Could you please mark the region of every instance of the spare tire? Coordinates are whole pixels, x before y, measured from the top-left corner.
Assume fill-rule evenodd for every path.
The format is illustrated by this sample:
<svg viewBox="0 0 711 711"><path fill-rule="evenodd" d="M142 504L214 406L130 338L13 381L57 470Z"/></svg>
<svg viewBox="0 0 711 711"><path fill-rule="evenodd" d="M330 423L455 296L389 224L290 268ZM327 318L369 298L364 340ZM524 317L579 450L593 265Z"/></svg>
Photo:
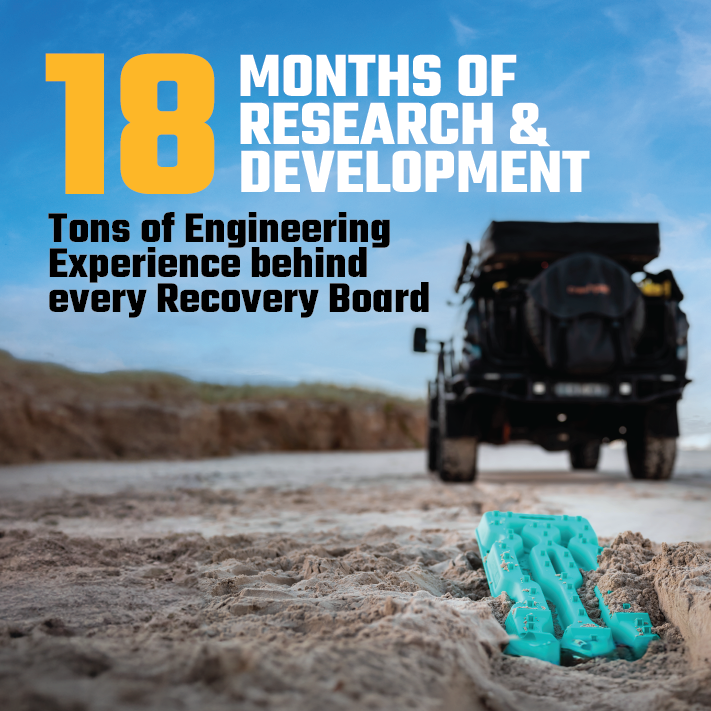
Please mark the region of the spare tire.
<svg viewBox="0 0 711 711"><path fill-rule="evenodd" d="M627 271L614 261L599 254L578 253L559 260L536 277L528 287L524 313L525 322L531 340L550 368L576 374L591 374L609 372L617 365L628 363L634 355L634 350L641 336L645 319L644 300Z"/></svg>

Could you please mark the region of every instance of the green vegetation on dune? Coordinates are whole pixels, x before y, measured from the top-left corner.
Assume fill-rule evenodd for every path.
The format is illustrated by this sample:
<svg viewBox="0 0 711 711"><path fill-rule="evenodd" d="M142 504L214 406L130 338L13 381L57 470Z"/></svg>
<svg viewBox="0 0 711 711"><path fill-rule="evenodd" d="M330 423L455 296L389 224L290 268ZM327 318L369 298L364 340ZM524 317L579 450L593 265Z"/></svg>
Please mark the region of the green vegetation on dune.
<svg viewBox="0 0 711 711"><path fill-rule="evenodd" d="M83 372L52 363L19 360L6 351L0 350L0 379L9 382L31 382L34 390L47 392L52 391L71 390L91 399L133 394L152 400L195 400L212 404L249 400L264 401L278 399L311 400L326 402L338 402L354 405L397 403L421 405L423 400L410 399L382 391L317 382L303 382L292 386L259 384L223 385L196 381L177 375L159 371L137 371L127 370L98 373Z"/></svg>

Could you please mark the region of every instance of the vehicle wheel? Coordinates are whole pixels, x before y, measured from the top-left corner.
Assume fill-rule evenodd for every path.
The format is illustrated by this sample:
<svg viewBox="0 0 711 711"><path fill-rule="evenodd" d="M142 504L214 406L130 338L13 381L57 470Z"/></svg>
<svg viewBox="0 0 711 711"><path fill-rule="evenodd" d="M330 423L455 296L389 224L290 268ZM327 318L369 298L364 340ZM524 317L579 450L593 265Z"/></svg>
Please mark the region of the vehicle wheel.
<svg viewBox="0 0 711 711"><path fill-rule="evenodd" d="M446 437L449 431L444 368L444 350L439 353L436 386L436 395L433 399L433 409L436 416L432 425L436 425L436 431L433 437L433 445L430 452L435 451L436 470L442 482L453 483L457 482L468 483L475 480L477 472L478 437Z"/></svg>
<svg viewBox="0 0 711 711"><path fill-rule="evenodd" d="M600 453L600 441L590 441L583 444L575 445L569 450L571 467L574 470L593 470L597 469Z"/></svg>
<svg viewBox="0 0 711 711"><path fill-rule="evenodd" d="M477 469L478 437L459 437L457 438L446 438L438 442L441 446L440 460L438 470L440 478L443 482L452 483L471 483L476 479Z"/></svg>
<svg viewBox="0 0 711 711"><path fill-rule="evenodd" d="M428 467L429 471L436 472L438 467L438 430L430 425L428 433Z"/></svg>
<svg viewBox="0 0 711 711"><path fill-rule="evenodd" d="M654 437L647 435L641 434L627 439L627 457L631 475L635 479L658 480L666 480L672 476L676 453L677 439L673 437Z"/></svg>

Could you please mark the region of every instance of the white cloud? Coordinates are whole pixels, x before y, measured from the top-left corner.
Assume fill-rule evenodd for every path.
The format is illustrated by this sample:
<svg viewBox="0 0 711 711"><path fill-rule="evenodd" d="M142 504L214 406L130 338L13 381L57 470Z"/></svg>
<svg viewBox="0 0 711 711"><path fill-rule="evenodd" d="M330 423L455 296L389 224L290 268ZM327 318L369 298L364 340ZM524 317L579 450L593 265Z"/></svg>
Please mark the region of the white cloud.
<svg viewBox="0 0 711 711"><path fill-rule="evenodd" d="M457 41L458 44L463 46L467 44L476 37L476 31L462 22L455 16L450 16L450 23L454 29Z"/></svg>
<svg viewBox="0 0 711 711"><path fill-rule="evenodd" d="M629 30L629 24L628 20L625 16L620 7L610 7L603 10L603 14L608 18L616 31L621 34L627 34Z"/></svg>
<svg viewBox="0 0 711 711"><path fill-rule="evenodd" d="M678 73L682 80L687 91L693 94L704 96L711 101L711 42L679 29L677 33L680 41L682 52L682 58L678 68Z"/></svg>

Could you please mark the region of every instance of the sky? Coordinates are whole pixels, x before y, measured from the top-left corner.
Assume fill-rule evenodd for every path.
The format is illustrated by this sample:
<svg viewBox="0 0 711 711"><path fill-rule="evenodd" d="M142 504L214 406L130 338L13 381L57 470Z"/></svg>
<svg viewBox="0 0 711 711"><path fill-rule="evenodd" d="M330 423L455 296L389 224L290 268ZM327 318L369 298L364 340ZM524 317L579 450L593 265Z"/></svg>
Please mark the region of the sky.
<svg viewBox="0 0 711 711"><path fill-rule="evenodd" d="M462 309L449 304L465 241L476 244L491 220L571 220L660 222L663 252L648 269L672 268L686 297L683 303L691 324L689 385L681 409L683 435L711 442L711 306L710 265L711 6L704 1L665 2L577 3L536 0L421 2L201 2L14 1L0 3L0 45L3 58L0 146L0 346L18 357L57 362L82 370L162 369L203 380L223 383L325 381L421 396L435 365L431 357L411 353L412 329L420 325L444 339L462 328ZM279 97L275 101L359 101L362 114L370 101L494 102L494 151L538 148L513 145L508 137L513 104L535 102L551 150L589 150L591 159L584 161L582 192L569 192L564 172L561 193L491 193L474 184L468 193L457 192L456 179L442 182L437 193L338 193L332 177L325 192L240 193L240 100L239 67L241 54L253 54L260 64L265 55L377 54L437 55L441 60L442 91L437 98L356 97L350 73L347 97ZM369 275L352 288L417 288L423 280L430 283L430 313L329 313L326 280L289 284L289 288L320 288L320 301L310 319L296 313L156 313L154 279L140 284L149 291L142 316L130 320L126 313L51 313L47 294L54 288L91 288L87 281L49 278L50 212L68 213L69 218L128 219L132 226L173 210L180 226L183 214L196 211L217 219L243 218L249 210L273 219L334 219L341 210L358 219L390 219L391 246L369 252ZM209 61L215 76L215 107L209 123L215 137L215 175L207 188L193 195L148 195L134 192L121 180L119 139L126 123L120 104L120 71L131 57L154 53L195 54ZM45 81L45 53L102 53L105 57L105 193L100 195L64 194L64 85ZM461 97L456 83L458 57L465 55L516 55L515 80L505 83L503 97ZM237 288L285 288L284 280L258 279L242 274ZM98 245L108 255L146 250L133 236L130 244ZM227 279L192 279L180 288L232 288ZM126 288L125 280L105 279L99 288ZM69 251L91 253L93 245L68 243ZM187 251L178 238L158 251ZM264 89L255 89L251 101L271 103ZM392 148L373 145L387 164ZM215 252L215 247L191 245L197 253ZM409 146L406 150L428 150L434 146ZM302 145L297 150L332 148ZM462 145L435 147L457 151Z"/></svg>

